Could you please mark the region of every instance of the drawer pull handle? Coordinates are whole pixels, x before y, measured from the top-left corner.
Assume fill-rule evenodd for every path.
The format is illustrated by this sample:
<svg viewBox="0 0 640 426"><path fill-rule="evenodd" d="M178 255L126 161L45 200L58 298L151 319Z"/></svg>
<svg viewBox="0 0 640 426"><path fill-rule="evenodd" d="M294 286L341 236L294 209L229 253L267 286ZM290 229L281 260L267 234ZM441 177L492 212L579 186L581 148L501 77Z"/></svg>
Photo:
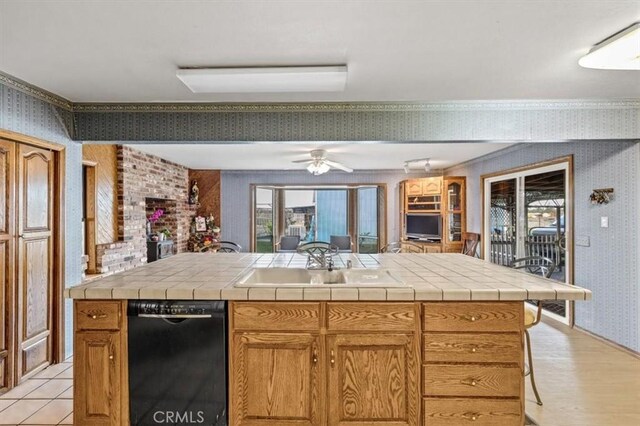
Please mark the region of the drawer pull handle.
<svg viewBox="0 0 640 426"><path fill-rule="evenodd" d="M472 353L476 353L477 352L477 348L475 347L474 346L471 350Z"/></svg>
<svg viewBox="0 0 640 426"><path fill-rule="evenodd" d="M112 360L114 359L114 356L113 355L109 355L109 359Z"/></svg>
<svg viewBox="0 0 640 426"><path fill-rule="evenodd" d="M315 364L317 364L318 360L317 350L314 347L312 358L312 362Z"/></svg>
<svg viewBox="0 0 640 426"><path fill-rule="evenodd" d="M334 350L331 350L330 355L330 363L333 368L335 365L335 355Z"/></svg>
<svg viewBox="0 0 640 426"><path fill-rule="evenodd" d="M471 322L475 322L477 318L475 316L471 316L470 319Z"/></svg>
<svg viewBox="0 0 640 426"><path fill-rule="evenodd" d="M479 383L474 379L469 379L467 380L461 380L461 384L472 386L475 386Z"/></svg>
<svg viewBox="0 0 640 426"><path fill-rule="evenodd" d="M103 319L107 317L107 315L105 314L88 314L88 316L92 319L96 320L97 319Z"/></svg>

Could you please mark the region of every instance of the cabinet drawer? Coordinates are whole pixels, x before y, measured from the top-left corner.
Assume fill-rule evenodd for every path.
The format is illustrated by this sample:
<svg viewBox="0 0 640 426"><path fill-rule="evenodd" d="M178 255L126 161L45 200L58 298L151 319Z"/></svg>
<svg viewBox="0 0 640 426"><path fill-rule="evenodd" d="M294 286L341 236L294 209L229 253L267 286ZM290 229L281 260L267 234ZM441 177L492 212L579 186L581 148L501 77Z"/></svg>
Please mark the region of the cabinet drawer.
<svg viewBox="0 0 640 426"><path fill-rule="evenodd" d="M415 331L416 323L416 311L414 303L327 303L328 329L332 331L402 331L412 332Z"/></svg>
<svg viewBox="0 0 640 426"><path fill-rule="evenodd" d="M465 331L472 332L477 331L500 332L521 332L524 326L523 321L523 302L515 302L483 303L465 302L429 302L423 304L423 331Z"/></svg>
<svg viewBox="0 0 640 426"><path fill-rule="evenodd" d="M423 367L424 395L431 396L516 397L520 396L523 373L520 367L475 365L444 365L430 364Z"/></svg>
<svg viewBox="0 0 640 426"><path fill-rule="evenodd" d="M516 333L502 334L480 333L424 333L423 338L423 362L481 362L514 363L520 364L522 358L523 344L521 335Z"/></svg>
<svg viewBox="0 0 640 426"><path fill-rule="evenodd" d="M232 314L233 326L235 330L264 330L287 331L319 331L320 327L320 303L289 303L283 302L269 303L236 302L232 304Z"/></svg>
<svg viewBox="0 0 640 426"><path fill-rule="evenodd" d="M118 301L83 301L75 301L75 328L78 330L118 330L121 328L122 308L122 302Z"/></svg>
<svg viewBox="0 0 640 426"><path fill-rule="evenodd" d="M446 398L448 399L425 398L423 406L424 414L424 423L431 426L458 426L467 424L477 426L519 426L523 424L523 412L521 403L517 400L480 399Z"/></svg>

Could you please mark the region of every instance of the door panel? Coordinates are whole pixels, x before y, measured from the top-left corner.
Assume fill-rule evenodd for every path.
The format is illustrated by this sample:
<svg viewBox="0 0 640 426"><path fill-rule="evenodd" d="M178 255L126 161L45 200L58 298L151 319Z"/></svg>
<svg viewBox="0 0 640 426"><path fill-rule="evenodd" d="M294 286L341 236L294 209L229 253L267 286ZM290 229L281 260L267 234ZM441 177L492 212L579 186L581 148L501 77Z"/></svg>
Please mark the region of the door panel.
<svg viewBox="0 0 640 426"><path fill-rule="evenodd" d="M0 281L0 392L4 392L13 385L13 335L10 331L15 329L14 316L14 250L15 230L14 215L15 208L14 199L15 173L14 167L15 151L15 143L0 140Z"/></svg>
<svg viewBox="0 0 640 426"><path fill-rule="evenodd" d="M414 336L410 334L344 334L327 337L327 350L329 359L328 410L329 415L328 424L333 425L417 425L419 416L419 373L417 363L418 356Z"/></svg>
<svg viewBox="0 0 640 426"><path fill-rule="evenodd" d="M237 333L233 339L233 366L230 395L232 423L236 425L322 425L322 393L324 388L321 384L322 376L319 359L320 347L320 337L310 334L266 333Z"/></svg>
<svg viewBox="0 0 640 426"><path fill-rule="evenodd" d="M50 151L19 144L18 153L18 184L17 188L18 204L18 310L17 314L18 320L18 380L20 381L51 362L51 346L53 271L52 259L53 241L53 216L54 156Z"/></svg>

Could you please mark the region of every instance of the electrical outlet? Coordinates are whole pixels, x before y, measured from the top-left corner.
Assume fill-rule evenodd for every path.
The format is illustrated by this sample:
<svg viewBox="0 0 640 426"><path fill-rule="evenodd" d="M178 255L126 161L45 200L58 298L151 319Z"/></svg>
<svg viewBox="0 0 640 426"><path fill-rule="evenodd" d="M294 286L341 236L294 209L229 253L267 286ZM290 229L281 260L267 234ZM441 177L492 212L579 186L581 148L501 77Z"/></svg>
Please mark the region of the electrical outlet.
<svg viewBox="0 0 640 426"><path fill-rule="evenodd" d="M609 218L605 216L604 216L600 218L600 224L601 228L608 228L609 226Z"/></svg>
<svg viewBox="0 0 640 426"><path fill-rule="evenodd" d="M590 247L590 237L588 236L577 236L575 240L575 245L578 246L586 247Z"/></svg>

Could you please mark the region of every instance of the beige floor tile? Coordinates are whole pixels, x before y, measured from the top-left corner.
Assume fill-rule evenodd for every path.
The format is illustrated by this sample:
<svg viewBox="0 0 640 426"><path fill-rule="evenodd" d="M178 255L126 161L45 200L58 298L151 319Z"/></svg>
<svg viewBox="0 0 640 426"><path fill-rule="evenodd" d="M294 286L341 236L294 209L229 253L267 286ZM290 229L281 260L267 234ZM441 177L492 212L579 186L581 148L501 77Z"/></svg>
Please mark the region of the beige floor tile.
<svg viewBox="0 0 640 426"><path fill-rule="evenodd" d="M66 370L71 369L71 364L65 363L60 363L62 364L57 364L50 366L43 370L41 372L34 376L34 378L38 378L49 379L55 377Z"/></svg>
<svg viewBox="0 0 640 426"><path fill-rule="evenodd" d="M73 377L73 368L71 367L72 368L68 368L56 376L54 377L57 379L72 379ZM68 365L72 366L71 364Z"/></svg>
<svg viewBox="0 0 640 426"><path fill-rule="evenodd" d="M0 412L1 412L8 407L17 401L17 399L9 400L11 399L0 399Z"/></svg>
<svg viewBox="0 0 640 426"><path fill-rule="evenodd" d="M62 425L72 425L73 423L73 413L70 414L70 415L65 418L62 422L59 423Z"/></svg>
<svg viewBox="0 0 640 426"><path fill-rule="evenodd" d="M2 412L0 418L0 424L5 425L15 425L21 423L49 402L49 400L21 400L16 402L4 410Z"/></svg>
<svg viewBox="0 0 640 426"><path fill-rule="evenodd" d="M0 399L18 399L22 398L37 388L49 381L46 379L30 379L4 394L0 396Z"/></svg>
<svg viewBox="0 0 640 426"><path fill-rule="evenodd" d="M72 386L69 388L57 397L57 399L72 399L73 397L73 386Z"/></svg>
<svg viewBox="0 0 640 426"><path fill-rule="evenodd" d="M62 393L72 386L73 382L71 379L53 379L39 387L32 392L25 396L26 399L39 399L46 398L51 399L55 398Z"/></svg>
<svg viewBox="0 0 640 426"><path fill-rule="evenodd" d="M71 414L73 407L73 401L66 399L57 399L52 401L43 407L31 416L26 419L24 423L41 425L48 424L57 424Z"/></svg>

